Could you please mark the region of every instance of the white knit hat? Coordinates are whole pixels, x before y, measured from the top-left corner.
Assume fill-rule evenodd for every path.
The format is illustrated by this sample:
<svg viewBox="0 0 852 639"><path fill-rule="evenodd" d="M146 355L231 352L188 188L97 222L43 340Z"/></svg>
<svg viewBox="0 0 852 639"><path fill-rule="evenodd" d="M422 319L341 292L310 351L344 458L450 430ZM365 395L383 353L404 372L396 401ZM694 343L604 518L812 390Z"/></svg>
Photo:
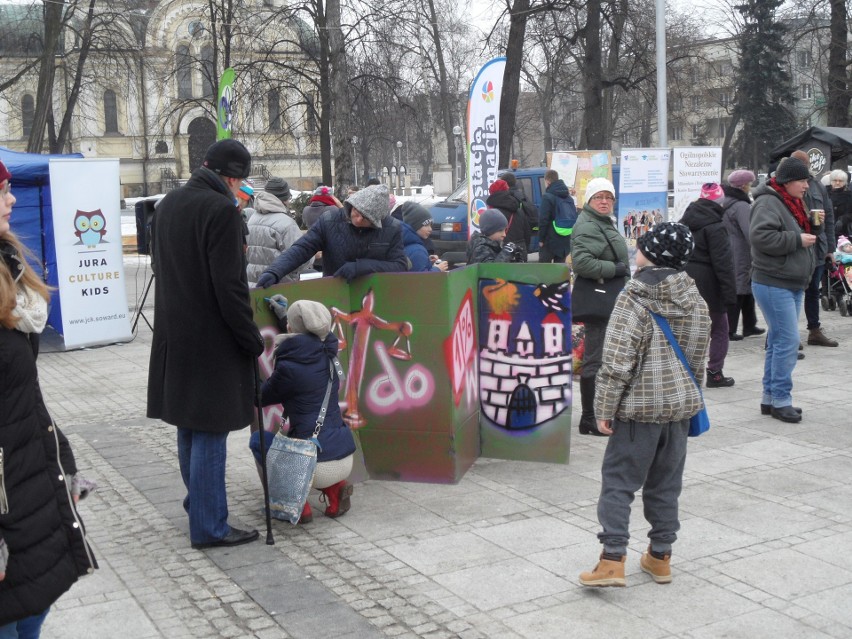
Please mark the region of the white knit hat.
<svg viewBox="0 0 852 639"><path fill-rule="evenodd" d="M287 312L288 328L289 333L304 334L311 333L324 340L331 330L332 321L330 312L323 304L310 300L299 300L292 304Z"/></svg>
<svg viewBox="0 0 852 639"><path fill-rule="evenodd" d="M390 200L388 187L384 185L371 185L354 193L348 197L345 203L349 205L347 212L354 206L375 228L382 228L382 221L390 214Z"/></svg>
<svg viewBox="0 0 852 639"><path fill-rule="evenodd" d="M601 192L609 192L614 198L616 195L615 188L612 182L605 178L593 178L587 185L584 197L585 197L585 203L589 202L592 196Z"/></svg>

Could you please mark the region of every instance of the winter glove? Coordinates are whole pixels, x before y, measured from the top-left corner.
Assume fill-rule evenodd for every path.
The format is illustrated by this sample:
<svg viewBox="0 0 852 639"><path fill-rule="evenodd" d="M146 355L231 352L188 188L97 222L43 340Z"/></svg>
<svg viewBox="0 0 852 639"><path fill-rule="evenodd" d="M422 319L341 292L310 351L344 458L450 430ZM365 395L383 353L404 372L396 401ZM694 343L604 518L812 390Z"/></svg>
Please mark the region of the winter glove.
<svg viewBox="0 0 852 639"><path fill-rule="evenodd" d="M619 262L615 262L615 277L624 277L630 274L629 267L625 263Z"/></svg>
<svg viewBox="0 0 852 639"><path fill-rule="evenodd" d="M269 307L276 317L279 330L282 334L288 332L287 314L288 312L288 302L287 298L280 294L276 294L269 298L264 298L268 301Z"/></svg>
<svg viewBox="0 0 852 639"><path fill-rule="evenodd" d="M351 282L358 275L356 262L347 262L343 265L335 272L334 277L340 277L345 278L347 282Z"/></svg>
<svg viewBox="0 0 852 639"><path fill-rule="evenodd" d="M267 272L262 273L258 280L256 284L257 288L261 288L265 289L269 287L278 283L279 279L275 274L269 271L265 271Z"/></svg>

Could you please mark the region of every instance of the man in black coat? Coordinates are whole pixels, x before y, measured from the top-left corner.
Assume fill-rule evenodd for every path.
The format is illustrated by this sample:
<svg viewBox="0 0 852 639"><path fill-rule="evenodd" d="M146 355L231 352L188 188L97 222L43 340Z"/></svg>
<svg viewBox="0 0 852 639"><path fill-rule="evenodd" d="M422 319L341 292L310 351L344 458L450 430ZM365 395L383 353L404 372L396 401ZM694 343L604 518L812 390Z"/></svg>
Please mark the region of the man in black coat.
<svg viewBox="0 0 852 639"><path fill-rule="evenodd" d="M261 288L272 286L312 257L320 250L323 254L323 276L341 277L349 281L359 276L381 272L404 272L408 270L408 262L404 250L401 223L390 216L389 191L385 185L371 185L350 195L344 203L344 208L327 212L298 240L279 256L258 279L257 286Z"/></svg>
<svg viewBox="0 0 852 639"><path fill-rule="evenodd" d="M253 420L254 374L255 360L265 349L249 303L241 217L235 205L236 192L250 171L251 157L246 147L234 140L222 140L209 147L202 167L195 170L186 185L168 193L158 205L153 226L153 268L157 278L155 297L156 317L149 370L147 415L177 426L180 469L188 494L183 504L189 515L190 538L194 548L235 545L256 540L258 531L245 531L229 526L225 481L226 443L229 432L244 428Z"/></svg>

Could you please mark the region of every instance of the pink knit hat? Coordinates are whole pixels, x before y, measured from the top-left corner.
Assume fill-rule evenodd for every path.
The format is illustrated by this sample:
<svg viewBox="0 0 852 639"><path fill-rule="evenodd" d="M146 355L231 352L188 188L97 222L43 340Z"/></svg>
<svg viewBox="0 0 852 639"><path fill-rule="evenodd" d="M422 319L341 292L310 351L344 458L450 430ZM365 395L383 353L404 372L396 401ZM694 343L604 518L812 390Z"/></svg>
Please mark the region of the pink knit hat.
<svg viewBox="0 0 852 639"><path fill-rule="evenodd" d="M702 187L699 197L714 201L724 199L724 193L721 187L716 183L705 183Z"/></svg>

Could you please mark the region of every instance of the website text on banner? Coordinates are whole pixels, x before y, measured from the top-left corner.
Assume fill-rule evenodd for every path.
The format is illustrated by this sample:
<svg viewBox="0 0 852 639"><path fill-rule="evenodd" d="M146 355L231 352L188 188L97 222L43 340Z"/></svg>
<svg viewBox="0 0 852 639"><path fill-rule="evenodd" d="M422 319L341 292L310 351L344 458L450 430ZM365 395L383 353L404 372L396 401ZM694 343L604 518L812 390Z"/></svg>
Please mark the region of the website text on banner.
<svg viewBox="0 0 852 639"><path fill-rule="evenodd" d="M498 57L487 62L479 71L472 85L469 98L467 116L467 160L468 200L468 236L479 230L479 214L486 208L485 201L489 194L489 186L497 179L499 156L499 113L504 71L506 62L505 57Z"/></svg>
<svg viewBox="0 0 852 639"><path fill-rule="evenodd" d="M674 211L672 221L679 221L688 205L699 197L702 185L709 182L719 183L721 179L722 159L722 150L718 147L681 147L673 149L674 177Z"/></svg>
<svg viewBox="0 0 852 639"><path fill-rule="evenodd" d="M62 325L61 330L66 348L83 347L131 340L131 334L126 294L121 235L119 161L115 159L50 159L49 167Z"/></svg>

